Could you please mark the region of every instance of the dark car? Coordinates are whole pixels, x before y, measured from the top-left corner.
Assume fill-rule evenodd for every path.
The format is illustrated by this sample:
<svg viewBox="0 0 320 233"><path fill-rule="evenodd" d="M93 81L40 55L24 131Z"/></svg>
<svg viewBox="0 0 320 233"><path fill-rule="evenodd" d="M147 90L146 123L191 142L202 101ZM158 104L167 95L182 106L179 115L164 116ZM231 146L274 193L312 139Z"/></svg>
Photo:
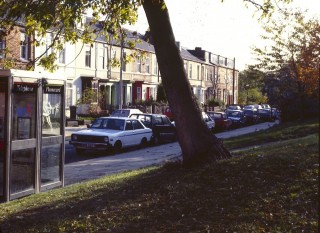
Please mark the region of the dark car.
<svg viewBox="0 0 320 233"><path fill-rule="evenodd" d="M255 109L244 109L243 111L245 118L245 123L249 125L255 124L259 122L259 115L257 110Z"/></svg>
<svg viewBox="0 0 320 233"><path fill-rule="evenodd" d="M214 118L215 124L215 129L218 130L226 130L230 129L232 125L232 121L231 120L227 118L227 116L225 112L216 112L208 111L207 113L213 120Z"/></svg>
<svg viewBox="0 0 320 233"><path fill-rule="evenodd" d="M175 126L169 119L166 115L158 114L140 114L136 113L130 115L130 118L138 119L147 127L151 129L152 129L153 135L153 139L154 144L158 144L163 142L174 141L177 139L176 128Z"/></svg>
<svg viewBox="0 0 320 233"><path fill-rule="evenodd" d="M259 117L261 121L273 121L274 119L273 115L272 114L271 108L266 108L262 109L258 109L258 111Z"/></svg>
<svg viewBox="0 0 320 233"><path fill-rule="evenodd" d="M244 114L242 110L227 110L226 113L227 114L227 118L231 120L232 122L232 128L235 128L244 126L246 121L245 118Z"/></svg>

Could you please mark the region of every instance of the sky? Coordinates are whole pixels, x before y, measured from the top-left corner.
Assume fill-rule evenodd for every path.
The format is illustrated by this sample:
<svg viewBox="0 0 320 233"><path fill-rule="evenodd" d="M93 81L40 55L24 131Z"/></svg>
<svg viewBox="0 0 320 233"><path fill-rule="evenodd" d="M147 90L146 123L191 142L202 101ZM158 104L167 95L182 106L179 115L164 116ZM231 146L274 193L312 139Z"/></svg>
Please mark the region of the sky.
<svg viewBox="0 0 320 233"><path fill-rule="evenodd" d="M252 53L252 46L262 47L265 42L259 37L264 33L258 21L258 13L254 17L255 9L250 5L247 9L242 0L224 0L223 4L220 0L166 0L167 7L176 41L180 42L181 46L192 50L196 47L200 47L205 50L231 59L235 58L236 62L236 68L240 71L245 69L247 64L255 64L254 56ZM308 10L308 16L320 16L320 0L295 0L289 5L292 7L297 7L303 10ZM124 26L130 29L143 33L148 29L148 24L142 7L139 11L139 18L137 23L132 26Z"/></svg>

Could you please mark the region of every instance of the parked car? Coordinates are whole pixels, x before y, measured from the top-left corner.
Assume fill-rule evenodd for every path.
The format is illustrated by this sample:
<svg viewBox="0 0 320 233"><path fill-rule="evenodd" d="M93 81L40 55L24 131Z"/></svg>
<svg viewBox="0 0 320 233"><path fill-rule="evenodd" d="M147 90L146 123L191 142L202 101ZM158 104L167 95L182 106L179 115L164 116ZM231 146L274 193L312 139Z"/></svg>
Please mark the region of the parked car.
<svg viewBox="0 0 320 233"><path fill-rule="evenodd" d="M255 106L253 105L247 105L243 107L243 110L257 110Z"/></svg>
<svg viewBox="0 0 320 233"><path fill-rule="evenodd" d="M232 104L234 105L227 105L227 108L225 109L230 110L241 110L241 106L236 104Z"/></svg>
<svg viewBox="0 0 320 233"><path fill-rule="evenodd" d="M218 130L227 130L231 128L232 122L231 120L227 118L227 116L225 112L216 112L208 111L207 113L213 120L214 118L215 124L215 129Z"/></svg>
<svg viewBox="0 0 320 233"><path fill-rule="evenodd" d="M243 111L245 118L245 123L249 125L258 123L259 119L260 119L259 116L257 109L253 108L254 109L245 109L245 107Z"/></svg>
<svg viewBox="0 0 320 233"><path fill-rule="evenodd" d="M270 105L268 104L261 104L262 108L267 109L271 109Z"/></svg>
<svg viewBox="0 0 320 233"><path fill-rule="evenodd" d="M202 112L202 117L204 121L207 125L207 127L208 127L210 131L214 131L215 126L215 122L214 119L211 118L206 112Z"/></svg>
<svg viewBox="0 0 320 233"><path fill-rule="evenodd" d="M273 121L274 119L274 117L273 116L270 107L269 109L265 108L263 109L258 109L258 111L259 117L261 121Z"/></svg>
<svg viewBox="0 0 320 233"><path fill-rule="evenodd" d="M277 108L271 108L272 114L274 120L278 119L279 121L281 118L281 113L279 109Z"/></svg>
<svg viewBox="0 0 320 233"><path fill-rule="evenodd" d="M241 127L245 125L245 118L244 114L242 110L230 110L226 111L226 112L228 120L229 118L232 122L232 128L234 128Z"/></svg>
<svg viewBox="0 0 320 233"><path fill-rule="evenodd" d="M140 145L143 147L147 145L151 141L152 137L152 130L143 125L140 120L131 118L107 117L100 117L95 120L88 129L78 131L72 134L69 144L73 145L76 149L77 153L82 153L87 150L113 150L118 153L122 148Z"/></svg>
<svg viewBox="0 0 320 233"><path fill-rule="evenodd" d="M176 128L175 126L169 119L166 115L158 114L141 114L135 113L130 115L130 118L138 119L147 127L151 129L152 129L153 135L152 142L157 145L161 143L170 141L171 142L176 140L177 138Z"/></svg>
<svg viewBox="0 0 320 233"><path fill-rule="evenodd" d="M121 117L129 117L131 114L136 113L144 113L141 110L137 109L116 109L118 110L114 110L111 114L110 116Z"/></svg>

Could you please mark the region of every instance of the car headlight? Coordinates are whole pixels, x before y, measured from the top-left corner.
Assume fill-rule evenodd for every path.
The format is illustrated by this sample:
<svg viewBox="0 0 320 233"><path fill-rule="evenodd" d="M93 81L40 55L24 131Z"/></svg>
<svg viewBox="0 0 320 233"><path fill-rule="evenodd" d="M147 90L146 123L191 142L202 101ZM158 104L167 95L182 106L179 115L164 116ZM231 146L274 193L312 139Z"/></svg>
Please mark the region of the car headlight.
<svg viewBox="0 0 320 233"><path fill-rule="evenodd" d="M104 136L104 141L107 142L109 142L109 137L107 135L105 138Z"/></svg>
<svg viewBox="0 0 320 233"><path fill-rule="evenodd" d="M77 135L72 134L71 139L75 141L77 140Z"/></svg>

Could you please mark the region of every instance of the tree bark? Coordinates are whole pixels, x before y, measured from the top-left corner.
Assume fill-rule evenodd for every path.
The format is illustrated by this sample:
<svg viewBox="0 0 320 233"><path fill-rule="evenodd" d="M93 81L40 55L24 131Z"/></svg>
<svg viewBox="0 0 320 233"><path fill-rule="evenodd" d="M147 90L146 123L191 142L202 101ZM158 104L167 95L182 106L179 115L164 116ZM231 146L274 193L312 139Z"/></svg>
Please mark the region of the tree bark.
<svg viewBox="0 0 320 233"><path fill-rule="evenodd" d="M218 160L231 157L231 155L218 138L212 134L202 119L201 112L196 99L193 93L185 71L183 61L181 57L179 48L177 47L174 35L172 29L168 12L165 6L164 0L143 0L143 7L146 14L150 29L158 62L163 84L170 107L173 113L178 135L179 143L182 150L183 159L183 163L188 166L194 166L200 163L214 162Z"/></svg>

